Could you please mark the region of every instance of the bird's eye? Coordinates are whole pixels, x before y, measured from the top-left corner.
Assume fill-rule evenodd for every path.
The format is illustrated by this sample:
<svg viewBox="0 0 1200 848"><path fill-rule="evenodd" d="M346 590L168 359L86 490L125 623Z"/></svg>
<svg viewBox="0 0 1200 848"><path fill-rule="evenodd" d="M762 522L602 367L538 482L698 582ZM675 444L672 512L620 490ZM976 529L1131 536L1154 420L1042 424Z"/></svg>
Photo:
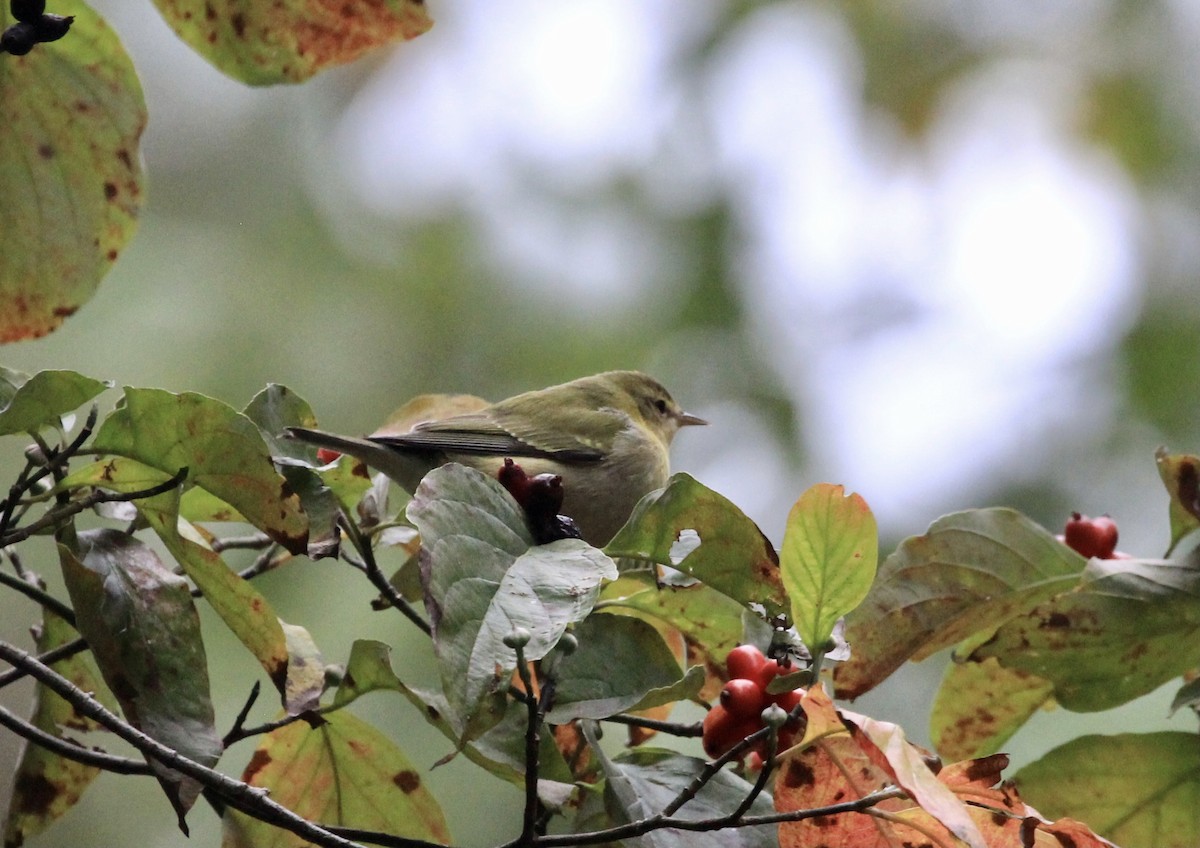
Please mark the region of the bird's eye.
<svg viewBox="0 0 1200 848"><path fill-rule="evenodd" d="M654 405L659 414L666 415L668 411L668 405L666 401L662 399L658 399L654 401Z"/></svg>

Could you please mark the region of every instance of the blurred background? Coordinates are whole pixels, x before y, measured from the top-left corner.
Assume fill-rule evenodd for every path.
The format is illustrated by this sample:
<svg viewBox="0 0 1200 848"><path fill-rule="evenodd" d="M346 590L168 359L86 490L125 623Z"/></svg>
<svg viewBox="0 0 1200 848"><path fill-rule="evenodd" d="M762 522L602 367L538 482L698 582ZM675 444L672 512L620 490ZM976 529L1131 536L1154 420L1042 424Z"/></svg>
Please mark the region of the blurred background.
<svg viewBox="0 0 1200 848"><path fill-rule="evenodd" d="M426 36L296 88L248 89L223 77L177 42L148 3L94 3L122 36L141 74L151 117L144 144L150 194L138 234L91 302L50 337L0 350L7 368L70 368L120 384L206 392L240 407L268 382L284 383L309 400L327 429L367 433L412 393L467 391L494 399L609 368L642 368L660 378L687 409L713 422L678 438L673 463L737 502L778 543L791 502L814 481L834 481L862 494L877 513L885 552L947 511L1003 503L1057 529L1071 510L1115 516L1126 552L1161 556L1168 538L1166 500L1152 460L1156 446L1200 452L1200 52L1200 5L1184 1L1061 0L753 3L716 0L431 1L436 27ZM103 776L65 820L31 845L216 844L219 825L201 804L186 844L152 781ZM325 561L268 576L263 585L284 618L310 627L331 662L343 659L352 637L409 638L399 617L365 615L365 582ZM427 775L459 844L486 846L518 832L517 791L457 761ZM1183 715L1167 722L1170 687L1109 714L1039 716L1007 746L1019 766L1078 733L1193 727ZM945 661L941 657L906 670L855 706L927 742L927 711ZM360 704L424 768L448 750L400 699L375 694ZM227 686L257 669L210 618L210 657L224 729L246 695ZM5 593L0 634L23 642L36 608ZM116 809L136 809L148 830L136 837ZM24 711L30 690L11 687L2 699ZM236 774L251 751L236 748L221 766ZM14 739L1 735L0 765L16 760ZM54 583L54 558L29 563ZM8 796L8 767L0 769L0 796Z"/></svg>

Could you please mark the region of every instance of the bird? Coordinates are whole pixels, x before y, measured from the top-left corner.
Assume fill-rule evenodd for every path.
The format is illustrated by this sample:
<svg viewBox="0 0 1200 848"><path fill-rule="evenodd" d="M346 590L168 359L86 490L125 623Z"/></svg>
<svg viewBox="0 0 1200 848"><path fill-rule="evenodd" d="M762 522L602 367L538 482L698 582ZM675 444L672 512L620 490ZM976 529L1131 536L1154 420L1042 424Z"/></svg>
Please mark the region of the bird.
<svg viewBox="0 0 1200 848"><path fill-rule="evenodd" d="M544 473L562 476L563 513L573 520L585 542L600 548L611 540L644 495L666 485L669 475L669 447L679 428L709 423L683 409L657 380L637 371L609 371L490 403L470 395L421 395L402 407L382 430L361 439L308 428L290 427L284 434L308 444L354 456L387 475L412 494L428 471L453 461L495 477L508 459L516 461L530 478ZM421 421L422 413L448 411L455 413Z"/></svg>

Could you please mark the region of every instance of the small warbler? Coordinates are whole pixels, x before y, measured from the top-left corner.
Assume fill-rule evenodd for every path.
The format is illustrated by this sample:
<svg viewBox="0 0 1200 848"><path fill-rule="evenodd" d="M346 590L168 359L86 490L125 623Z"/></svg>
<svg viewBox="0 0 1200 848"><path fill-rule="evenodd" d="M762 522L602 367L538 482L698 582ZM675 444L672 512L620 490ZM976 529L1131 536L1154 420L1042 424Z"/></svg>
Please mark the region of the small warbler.
<svg viewBox="0 0 1200 848"><path fill-rule="evenodd" d="M703 419L683 411L661 384L638 371L611 371L540 390L523 393L493 404L470 396L421 396L400 409L383 431L361 439L302 428L288 428L287 435L311 444L355 456L388 475L411 493L426 473L447 462L457 462L495 476L508 457L514 459L530 477L548 472L563 477L563 512L575 521L584 539L595 546L605 545L628 518L634 506L647 493L666 484L669 473L668 447L680 426L707 424ZM447 410L457 414L420 421L420 410Z"/></svg>

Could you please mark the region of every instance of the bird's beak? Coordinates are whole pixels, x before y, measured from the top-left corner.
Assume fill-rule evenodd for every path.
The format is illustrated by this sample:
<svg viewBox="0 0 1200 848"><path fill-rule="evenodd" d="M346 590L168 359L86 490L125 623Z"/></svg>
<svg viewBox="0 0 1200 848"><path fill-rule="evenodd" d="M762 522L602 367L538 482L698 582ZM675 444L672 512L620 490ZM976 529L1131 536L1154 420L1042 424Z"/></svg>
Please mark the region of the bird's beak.
<svg viewBox="0 0 1200 848"><path fill-rule="evenodd" d="M679 426L698 425L707 425L709 422L693 414L685 412L681 412L677 415L677 419Z"/></svg>

